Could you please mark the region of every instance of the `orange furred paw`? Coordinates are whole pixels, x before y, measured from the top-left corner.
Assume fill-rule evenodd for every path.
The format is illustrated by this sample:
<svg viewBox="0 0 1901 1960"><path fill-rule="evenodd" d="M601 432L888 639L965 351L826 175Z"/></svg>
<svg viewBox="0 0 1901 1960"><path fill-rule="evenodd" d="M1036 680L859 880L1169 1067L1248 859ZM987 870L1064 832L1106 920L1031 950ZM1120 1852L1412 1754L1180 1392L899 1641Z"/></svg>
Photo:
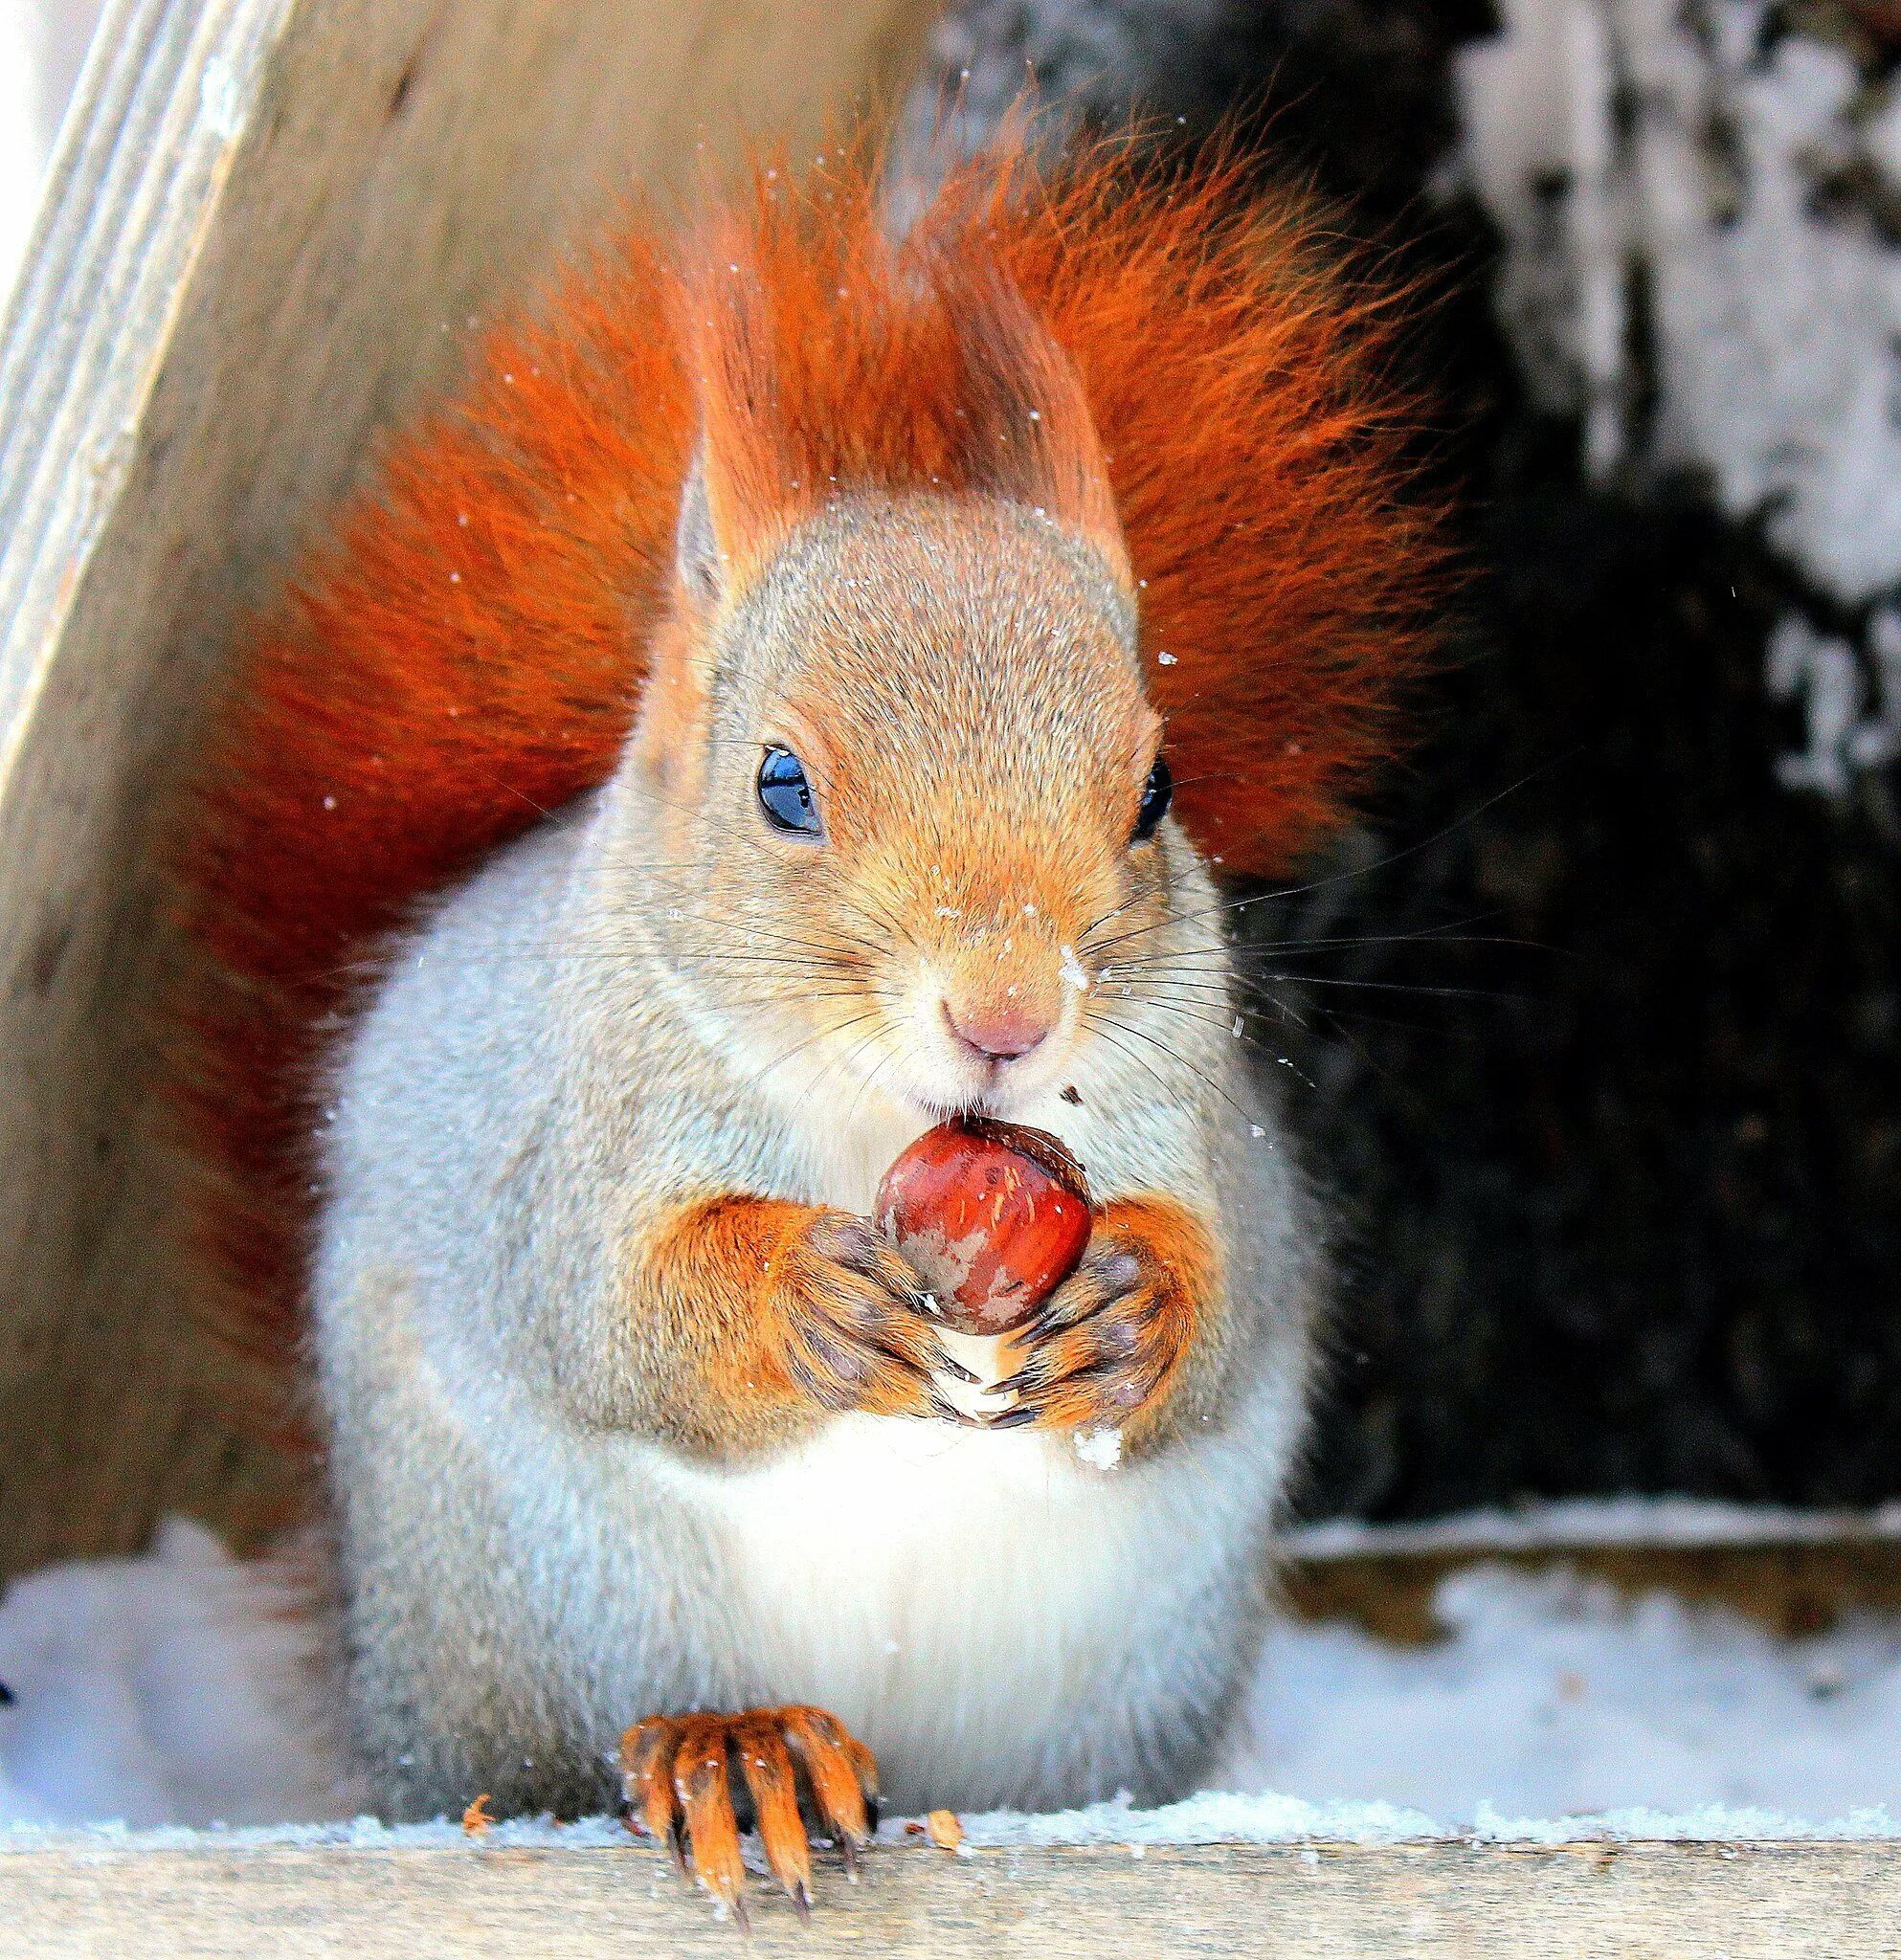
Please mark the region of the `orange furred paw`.
<svg viewBox="0 0 1901 1960"><path fill-rule="evenodd" d="M1173 1395L1219 1283L1219 1261L1212 1234L1193 1214L1172 1200L1135 1199L1108 1205L1101 1212L1082 1264L1018 1338L1029 1347L1029 1360L996 1388L1016 1392L1018 1401L989 1426L1008 1429L1037 1423L1066 1430L1100 1429L1135 1436L1153 1425Z"/></svg>
<svg viewBox="0 0 1901 1960"><path fill-rule="evenodd" d="M692 1875L745 1926L745 1882L733 1793L746 1791L769 1866L802 1919L808 1915L812 1898L812 1863L801 1792L818 1827L838 1844L849 1870L875 1830L878 1782L874 1757L834 1717L818 1707L789 1705L730 1713L652 1717L630 1726L621 1739L620 1758L630 1828L643 1830L667 1845L684 1876L690 1848Z"/></svg>
<svg viewBox="0 0 1901 1960"><path fill-rule="evenodd" d="M632 1310L667 1330L696 1362L706 1392L701 1406L730 1411L736 1426L772 1404L967 1422L930 1380L934 1370L956 1372L922 1305L917 1274L869 1221L830 1209L733 1194L687 1208L637 1258Z"/></svg>

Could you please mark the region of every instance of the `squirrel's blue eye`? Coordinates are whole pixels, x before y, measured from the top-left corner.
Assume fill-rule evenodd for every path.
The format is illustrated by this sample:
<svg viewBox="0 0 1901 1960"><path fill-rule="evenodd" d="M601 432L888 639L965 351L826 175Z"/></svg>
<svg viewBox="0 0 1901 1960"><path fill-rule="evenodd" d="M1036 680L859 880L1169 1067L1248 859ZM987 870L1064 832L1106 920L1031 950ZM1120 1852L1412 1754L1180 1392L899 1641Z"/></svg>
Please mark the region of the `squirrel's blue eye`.
<svg viewBox="0 0 1901 1960"><path fill-rule="evenodd" d="M1132 835L1132 841L1144 841L1152 837L1171 806L1173 791L1172 776L1166 760L1158 754L1146 781Z"/></svg>
<svg viewBox="0 0 1901 1960"><path fill-rule="evenodd" d="M793 752L779 746L767 749L757 779L757 798L771 824L783 831L815 835L822 830L816 806L803 765Z"/></svg>

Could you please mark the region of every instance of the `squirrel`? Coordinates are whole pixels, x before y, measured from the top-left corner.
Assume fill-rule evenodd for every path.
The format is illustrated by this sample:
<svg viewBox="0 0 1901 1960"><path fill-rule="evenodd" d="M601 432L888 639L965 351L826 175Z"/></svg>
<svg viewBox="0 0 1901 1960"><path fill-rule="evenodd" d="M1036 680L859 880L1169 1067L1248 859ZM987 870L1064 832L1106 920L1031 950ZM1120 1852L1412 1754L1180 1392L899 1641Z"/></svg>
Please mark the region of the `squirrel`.
<svg viewBox="0 0 1901 1960"><path fill-rule="evenodd" d="M1111 145L1040 164L1019 145L959 166L897 238L867 151L774 167L678 230L644 216L518 318L486 331L461 393L403 434L256 635L206 748L177 861L197 962L179 1007L174 1084L198 1170L194 1201L243 1341L307 1354L340 1550L351 1737L388 1815L630 1808L728 1905L742 1902L738 1823L749 1807L776 1880L806 1908L813 1826L856 1853L878 1805L1049 1808L1193 1789L1259 1649L1275 1512L1302 1441L1323 1281L1322 1225L1278 1110L1241 1064L1240 994L1214 874L1290 866L1390 743L1398 686L1420 661L1434 520L1408 492L1404 401L1385 377L1389 306L1332 257L1306 206L1256 190L1234 156L1160 169ZM882 1169L929 1125L966 1111L1045 1128L1085 1164L1099 1207L1082 1264L989 1373L941 1337L915 1275L868 1217Z"/></svg>

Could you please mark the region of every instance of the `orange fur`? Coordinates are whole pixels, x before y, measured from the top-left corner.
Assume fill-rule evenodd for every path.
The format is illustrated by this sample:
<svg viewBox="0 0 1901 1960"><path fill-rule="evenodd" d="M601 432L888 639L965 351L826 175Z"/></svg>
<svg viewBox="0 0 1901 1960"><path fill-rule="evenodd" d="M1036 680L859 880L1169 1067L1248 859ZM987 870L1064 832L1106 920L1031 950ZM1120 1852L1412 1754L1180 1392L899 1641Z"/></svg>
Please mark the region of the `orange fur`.
<svg viewBox="0 0 1901 1960"><path fill-rule="evenodd" d="M1107 1427L1122 1432L1138 1454L1162 1436L1220 1293L1222 1270L1215 1237L1201 1218L1173 1199L1144 1196L1109 1203L1097 1214L1085 1260L1030 1326L1030 1360L1002 1385L1018 1390L1018 1409L1034 1410L1041 1420L1058 1429Z"/></svg>
<svg viewBox="0 0 1901 1960"><path fill-rule="evenodd" d="M868 1223L824 1208L742 1194L726 1194L676 1210L629 1260L628 1317L659 1390L642 1414L646 1426L687 1453L720 1459L742 1457L812 1426L824 1411L925 1415L946 1408L928 1377L941 1358L935 1335L912 1306L917 1275Z"/></svg>
<svg viewBox="0 0 1901 1960"><path fill-rule="evenodd" d="M632 721L653 636L668 625L676 511L702 419L716 436L708 499L719 531L755 564L801 515L845 489L1019 490L1036 482L1113 558L1115 519L1139 588L1146 678L1167 723L1181 820L1230 870L1274 870L1315 835L1386 738L1394 681L1414 663L1430 522L1402 496L1396 402L1377 377L1383 311L1342 279L1297 204L1249 199L1233 166L1146 184L1123 153L1102 150L1040 180L1020 152L965 167L899 247L882 236L869 158L796 180L769 170L680 245L643 220L594 268L569 277L536 318L493 334L462 396L408 434L252 646L206 759L178 861L187 923L208 956L182 1001L174 1073L205 1184L199 1204L241 1333L268 1357L293 1339L300 1317L314 1064L377 945L426 896L613 769ZM1012 456L1023 407L1079 380L1094 427L1054 412L1036 457ZM1024 372L1008 372L1009 331L976 343L958 326L973 313L1019 325ZM1090 445L1099 439L1116 510L1088 507Z"/></svg>

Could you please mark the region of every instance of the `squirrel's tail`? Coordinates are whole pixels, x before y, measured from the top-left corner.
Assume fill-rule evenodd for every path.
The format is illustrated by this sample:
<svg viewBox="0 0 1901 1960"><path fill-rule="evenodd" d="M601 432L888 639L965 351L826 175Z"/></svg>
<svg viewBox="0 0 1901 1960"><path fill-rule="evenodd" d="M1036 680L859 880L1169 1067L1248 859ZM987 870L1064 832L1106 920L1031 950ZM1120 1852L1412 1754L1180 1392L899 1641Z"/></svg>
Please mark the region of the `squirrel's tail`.
<svg viewBox="0 0 1901 1960"><path fill-rule="evenodd" d="M1042 174L1019 145L956 169L898 243L881 225L875 156L848 151L798 176L770 165L678 242L643 219L526 317L485 337L461 394L391 446L376 487L352 506L252 643L207 754L174 861L197 962L178 994L169 1063L226 1332L258 1359L260 1384L280 1379L300 1328L323 1050L360 994L379 945L424 898L612 770L636 710L648 643L667 612L676 507L700 422L735 388L772 405L765 470L790 506L839 488L964 488L956 293L1006 278L1077 368L1097 428L1140 592L1143 658L1176 768L1179 817L1231 872L1282 867L1337 813L1342 796L1388 741L1395 682L1418 663L1434 523L1405 489L1403 406L1381 377L1392 302L1353 284L1299 200L1252 194L1239 162L1156 169L1126 145L1095 147Z"/></svg>

